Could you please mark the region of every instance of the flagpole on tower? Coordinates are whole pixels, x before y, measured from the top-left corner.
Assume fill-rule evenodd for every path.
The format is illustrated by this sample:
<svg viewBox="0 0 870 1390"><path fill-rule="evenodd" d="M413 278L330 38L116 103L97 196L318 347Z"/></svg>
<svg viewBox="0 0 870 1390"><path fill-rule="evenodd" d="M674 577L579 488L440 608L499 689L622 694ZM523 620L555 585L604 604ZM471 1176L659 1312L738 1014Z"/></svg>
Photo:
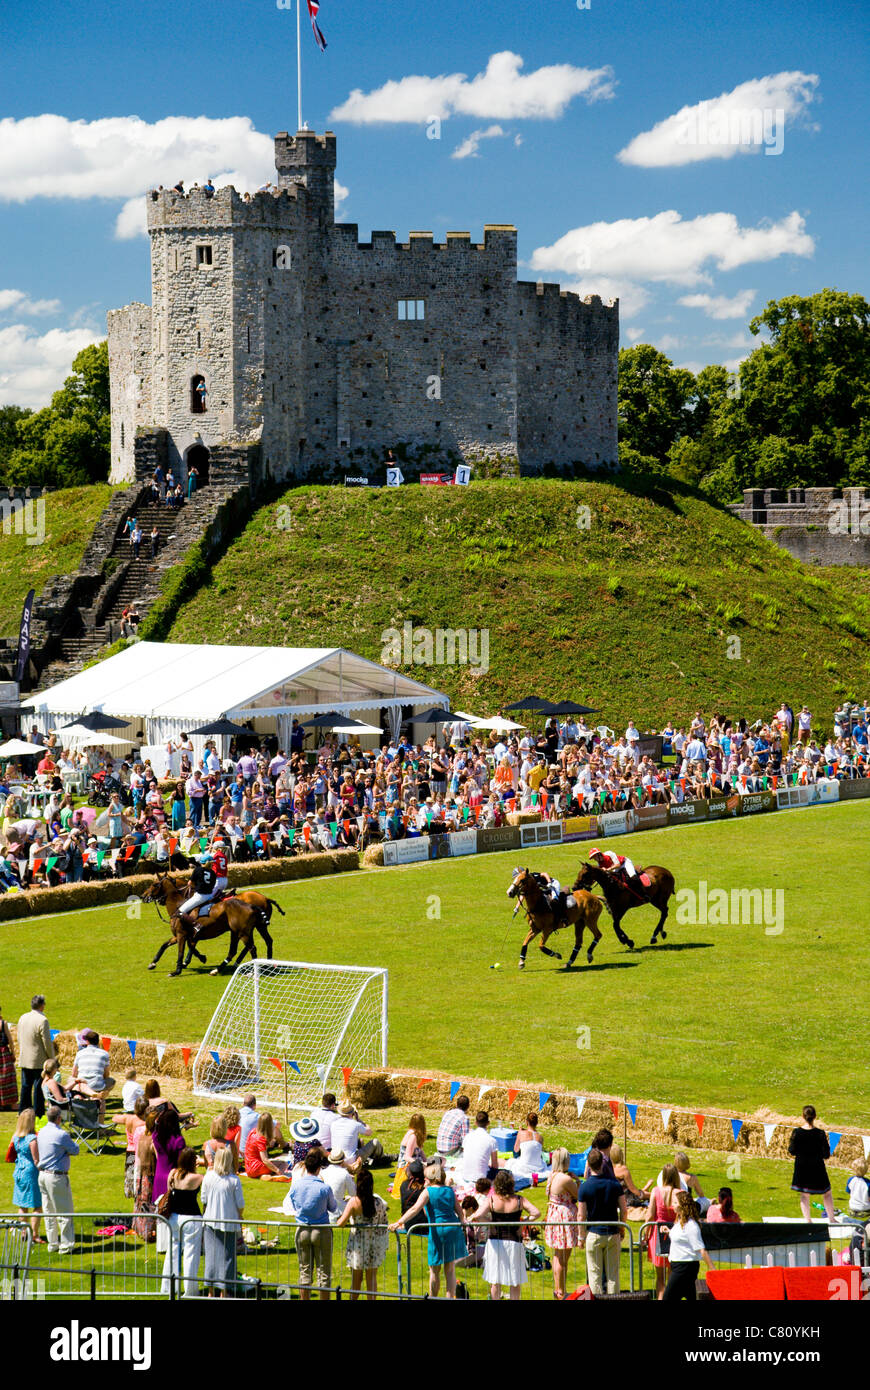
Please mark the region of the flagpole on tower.
<svg viewBox="0 0 870 1390"><path fill-rule="evenodd" d="M304 0L297 0L297 117L297 130L302 129L302 102L301 79L301 5Z"/></svg>

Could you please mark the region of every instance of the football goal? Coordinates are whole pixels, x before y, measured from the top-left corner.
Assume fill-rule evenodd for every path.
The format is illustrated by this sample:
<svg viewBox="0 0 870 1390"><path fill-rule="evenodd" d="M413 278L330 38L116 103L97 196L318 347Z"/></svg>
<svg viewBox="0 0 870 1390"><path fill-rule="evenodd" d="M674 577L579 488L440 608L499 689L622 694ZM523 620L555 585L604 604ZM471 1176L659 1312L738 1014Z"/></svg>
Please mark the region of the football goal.
<svg viewBox="0 0 870 1390"><path fill-rule="evenodd" d="M386 1065L388 1026L388 971L378 968L257 959L239 965L228 984L207 1029L193 1064L193 1094L237 1099L250 1090L256 1093L261 1110L277 1105L301 1108L317 1104L324 1090L342 1091L347 1070Z"/></svg>

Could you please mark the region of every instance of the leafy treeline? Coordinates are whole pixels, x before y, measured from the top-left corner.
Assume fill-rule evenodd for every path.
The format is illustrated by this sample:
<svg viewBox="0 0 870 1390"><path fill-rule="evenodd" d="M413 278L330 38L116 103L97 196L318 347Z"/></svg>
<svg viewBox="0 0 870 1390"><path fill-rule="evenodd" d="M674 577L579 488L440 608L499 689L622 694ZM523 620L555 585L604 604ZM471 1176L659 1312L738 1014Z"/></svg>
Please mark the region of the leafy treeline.
<svg viewBox="0 0 870 1390"><path fill-rule="evenodd" d="M61 389L54 393L50 406L36 412L12 405L0 408L0 485L47 485L57 488L67 488L107 480L110 456L110 408L107 342L85 347L74 359L71 372Z"/></svg>
<svg viewBox="0 0 870 1390"><path fill-rule="evenodd" d="M815 294L772 301L748 325L759 344L732 375L724 366L708 365L695 376L649 344L637 344L619 354L619 414L620 462L625 473L663 473L700 488L721 503L738 499L744 487L870 485L870 339L868 333L870 306L864 297L826 288ZM85 348L74 360L72 373L47 407L35 413L12 405L0 409L0 483L42 483L67 487L108 478L110 433L108 352L106 342Z"/></svg>
<svg viewBox="0 0 870 1390"><path fill-rule="evenodd" d="M743 488L760 487L870 485L870 338L867 331L870 306L863 297L827 289L808 297L792 296L772 302L748 325L753 335L764 338L732 376L723 366L708 366L696 375L673 366L668 357L643 343L619 353L619 458L626 472L662 472L699 487L722 503L738 498Z"/></svg>

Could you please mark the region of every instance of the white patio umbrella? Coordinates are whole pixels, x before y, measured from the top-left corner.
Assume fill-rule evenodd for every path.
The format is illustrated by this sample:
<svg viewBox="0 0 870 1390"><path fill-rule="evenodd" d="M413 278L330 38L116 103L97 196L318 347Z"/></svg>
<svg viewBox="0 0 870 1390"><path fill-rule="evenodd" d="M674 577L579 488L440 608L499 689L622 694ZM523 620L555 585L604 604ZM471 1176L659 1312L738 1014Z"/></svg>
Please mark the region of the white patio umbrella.
<svg viewBox="0 0 870 1390"><path fill-rule="evenodd" d="M383 732L380 726L375 726L351 719L345 724L336 724L332 726L332 732L340 734L380 734Z"/></svg>
<svg viewBox="0 0 870 1390"><path fill-rule="evenodd" d="M454 711L452 718L453 722L462 721L472 724L477 724L478 717L468 712L458 711Z"/></svg>
<svg viewBox="0 0 870 1390"><path fill-rule="evenodd" d="M81 739L79 747L132 747L132 740L98 731L88 731L87 736Z"/></svg>
<svg viewBox="0 0 870 1390"><path fill-rule="evenodd" d="M12 738L0 745L0 758L8 758L45 752L42 746L32 744L17 738Z"/></svg>
<svg viewBox="0 0 870 1390"><path fill-rule="evenodd" d="M473 727L477 729L501 731L502 732L511 732L523 729L527 726L525 726L503 717L491 717L493 718L483 720L479 719L473 721Z"/></svg>

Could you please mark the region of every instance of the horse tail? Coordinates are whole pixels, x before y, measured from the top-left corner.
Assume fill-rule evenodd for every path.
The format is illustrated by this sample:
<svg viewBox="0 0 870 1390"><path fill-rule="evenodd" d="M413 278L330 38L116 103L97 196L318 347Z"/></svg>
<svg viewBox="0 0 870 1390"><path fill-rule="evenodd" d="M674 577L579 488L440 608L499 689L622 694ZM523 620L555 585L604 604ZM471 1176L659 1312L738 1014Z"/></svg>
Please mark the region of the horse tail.
<svg viewBox="0 0 870 1390"><path fill-rule="evenodd" d="M267 897L266 901L271 907L276 908L281 916L286 915L283 909L277 901Z"/></svg>

